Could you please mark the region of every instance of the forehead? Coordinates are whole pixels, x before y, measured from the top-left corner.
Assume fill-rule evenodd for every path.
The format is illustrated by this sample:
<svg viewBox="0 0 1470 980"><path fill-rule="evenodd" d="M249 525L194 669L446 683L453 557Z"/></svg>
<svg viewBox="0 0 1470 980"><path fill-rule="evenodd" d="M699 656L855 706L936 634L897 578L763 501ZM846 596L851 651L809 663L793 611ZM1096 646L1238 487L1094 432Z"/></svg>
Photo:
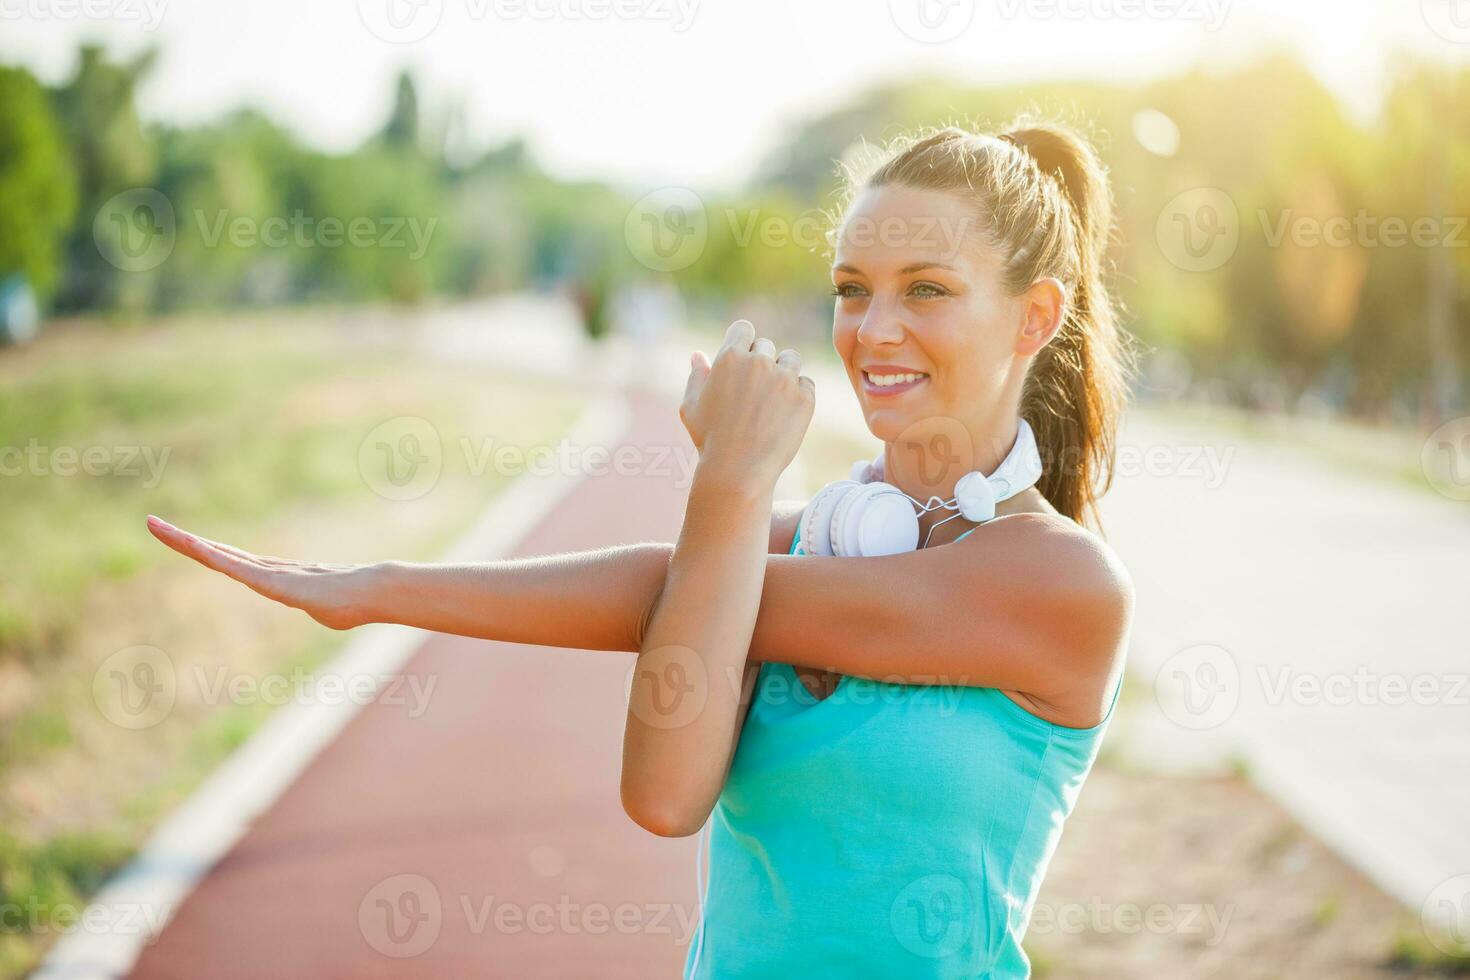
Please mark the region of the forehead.
<svg viewBox="0 0 1470 980"><path fill-rule="evenodd" d="M836 233L833 265L849 265L874 275L918 262L938 262L974 272L985 263L983 227L973 203L951 192L892 185L865 189L854 199Z"/></svg>

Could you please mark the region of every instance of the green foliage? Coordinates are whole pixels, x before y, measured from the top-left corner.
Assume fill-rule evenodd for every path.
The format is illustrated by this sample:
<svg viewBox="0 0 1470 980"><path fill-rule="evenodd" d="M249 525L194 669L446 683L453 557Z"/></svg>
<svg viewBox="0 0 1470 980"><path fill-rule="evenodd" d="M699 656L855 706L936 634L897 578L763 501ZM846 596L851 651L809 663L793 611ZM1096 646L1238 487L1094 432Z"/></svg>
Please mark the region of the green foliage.
<svg viewBox="0 0 1470 980"><path fill-rule="evenodd" d="M1470 231L1461 230L1458 245L1384 245L1382 222L1427 220L1447 239L1470 203L1470 71L1437 69L1406 59L1394 77L1382 116L1368 125L1349 119L1331 92L1292 56L1277 53L1225 72L1193 71L1140 86L1074 83L969 88L939 79L885 86L802 127L760 170L751 195L785 194L826 206L840 203L837 161L858 159L897 135L923 127L952 124L996 132L1023 110L1068 121L1090 135L1111 173L1118 210L1115 286L1127 310L1127 324L1149 348L1183 353L1199 379L1215 379L1235 402L1291 404L1308 393L1334 406L1368 416L1415 411L1435 370L1452 381L1470 372L1470 259ZM1234 205L1240 237L1234 253L1216 269L1183 269L1160 243L1158 222L1177 194L1218 187ZM1134 134L1135 122L1144 111L1160 113L1178 127L1178 148L1172 153L1151 152ZM1290 229L1364 215L1344 244L1295 243ZM751 262L734 261L713 243L715 263L744 280L726 293L752 288ZM1440 336L1426 326L1437 314L1445 325ZM680 281L696 282L701 271L689 270Z"/></svg>
<svg viewBox="0 0 1470 980"><path fill-rule="evenodd" d="M800 126L738 192L703 196L708 237L696 259L668 273L694 307L715 315L749 301L788 311L812 338L826 331L831 224L841 206L839 168L872 159L892 138L922 127L951 124L994 132L1024 111L1069 121L1090 134L1110 170L1118 208L1114 279L1131 327L1147 348L1180 354L1211 389L1241 403L1292 405L1305 396L1368 417L1448 408L1470 363L1470 249L1454 245L1388 247L1357 230L1342 245L1302 244L1291 233L1302 222L1430 219L1443 240L1454 235L1453 217L1470 212L1470 70L1437 68L1406 58L1394 68L1381 116L1369 123L1349 118L1330 91L1290 54L1272 53L1226 71L1190 71L1142 85L1067 82L974 87L935 78L883 85ZM53 93L64 151L24 72L0 75L0 227L0 272L19 263L41 287L57 281L56 239L64 229L66 258L56 301L61 308L162 309L325 300L417 303L435 294L468 295L568 280L588 296L645 274L625 237L625 223L643 190L555 180L538 168L519 139L453 164L434 147L448 142L454 113L426 113L412 76L397 77L377 134L351 153L313 151L261 114L245 110L204 126L144 129L134 109L134 90L155 61L152 53L115 64L94 47L83 47L75 76ZM105 201L134 186L161 192L176 214L171 250L157 268L124 272L102 259L91 227ZM1240 239L1228 261L1207 270L1189 269L1160 242L1171 201L1202 188L1219 189L1233 208ZM1178 148L1151 146L1135 130L1148 117L1177 128ZM442 133L424 122L450 118Z"/></svg>
<svg viewBox="0 0 1470 980"><path fill-rule="evenodd" d="M75 175L71 169L54 113L40 84L24 69L0 68L0 281L15 273L23 274L40 296L49 295L58 278L62 244L76 209Z"/></svg>
<svg viewBox="0 0 1470 980"><path fill-rule="evenodd" d="M1398 971L1426 973L1431 976L1451 977L1470 976L1470 950L1461 942L1458 947L1447 937L1439 937L1439 944L1432 943L1420 926L1400 926L1393 939L1388 956L1388 966Z"/></svg>
<svg viewBox="0 0 1470 980"><path fill-rule="evenodd" d="M68 141L70 158L78 174L79 209L67 243L67 267L56 302L65 309L107 307L138 300L128 293L123 275L103 258L93 238L93 220L106 201L122 191L150 184L156 171L156 149L145 133L135 108L135 91L155 63L157 53L151 50L126 63L111 63L97 45L82 46L76 75L54 92L54 104Z"/></svg>
<svg viewBox="0 0 1470 980"><path fill-rule="evenodd" d="M393 107L382 135L384 145L397 148L415 148L419 145L420 131L419 107L415 84L409 72L401 72L397 80Z"/></svg>
<svg viewBox="0 0 1470 980"><path fill-rule="evenodd" d="M36 962L36 948L30 944L33 937L78 929L79 917L86 906L86 898L130 855L132 844L118 836L97 834L65 835L38 844L21 840L6 832L0 832L0 907L8 911L0 951L0 976L20 976Z"/></svg>

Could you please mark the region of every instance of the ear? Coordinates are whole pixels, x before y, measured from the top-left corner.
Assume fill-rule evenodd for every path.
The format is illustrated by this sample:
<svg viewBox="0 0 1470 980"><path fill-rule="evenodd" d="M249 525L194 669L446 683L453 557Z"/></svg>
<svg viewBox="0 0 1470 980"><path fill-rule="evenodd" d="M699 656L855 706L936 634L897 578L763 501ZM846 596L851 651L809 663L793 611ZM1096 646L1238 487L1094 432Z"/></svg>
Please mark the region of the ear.
<svg viewBox="0 0 1470 980"><path fill-rule="evenodd" d="M1067 300L1065 286L1055 277L1046 277L1032 284L1020 297L1023 313L1023 321L1016 341L1015 352L1022 355L1034 355L1048 344L1059 330L1065 317Z"/></svg>

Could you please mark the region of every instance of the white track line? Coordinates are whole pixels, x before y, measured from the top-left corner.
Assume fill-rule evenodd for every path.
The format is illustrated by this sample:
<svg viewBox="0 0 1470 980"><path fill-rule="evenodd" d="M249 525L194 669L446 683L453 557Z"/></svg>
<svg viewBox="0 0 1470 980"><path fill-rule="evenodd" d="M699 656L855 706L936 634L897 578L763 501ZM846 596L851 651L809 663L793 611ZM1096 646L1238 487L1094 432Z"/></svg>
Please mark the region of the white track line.
<svg viewBox="0 0 1470 980"><path fill-rule="evenodd" d="M283 705L156 829L132 861L101 888L75 927L51 949L33 978L76 980L125 977L146 945L153 941L204 875L215 865L360 710L359 698L343 698L341 704L324 704L317 699ZM473 526L443 557L444 561L486 560L508 555L580 481L576 473L563 473L548 477L522 476L498 495ZM377 624L359 628L341 652L317 674L320 679L339 676L360 689L365 677L377 681L399 672L431 633L401 626ZM626 401L617 394L598 394L565 437L573 445L613 447L627 434L632 415Z"/></svg>

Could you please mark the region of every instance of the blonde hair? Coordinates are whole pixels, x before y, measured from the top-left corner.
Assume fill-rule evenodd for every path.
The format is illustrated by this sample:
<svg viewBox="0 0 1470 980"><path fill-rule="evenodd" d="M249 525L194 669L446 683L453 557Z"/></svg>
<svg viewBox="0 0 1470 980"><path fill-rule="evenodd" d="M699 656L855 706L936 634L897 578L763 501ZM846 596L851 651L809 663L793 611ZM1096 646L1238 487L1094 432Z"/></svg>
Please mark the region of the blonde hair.
<svg viewBox="0 0 1470 980"><path fill-rule="evenodd" d="M1104 281L1105 257L1112 231L1113 203L1106 171L1088 140L1062 123L1022 119L1000 134L982 134L951 126L900 138L864 180L847 173L847 204L860 189L893 185L954 193L973 201L988 229L990 241L1005 254L1004 283L1015 294L1043 278L1054 277L1064 285L1068 299L1063 323L1052 341L1035 356L1024 385L1020 412L1033 428L1045 467L1038 489L1057 510L1080 524L1086 516L1097 520L1097 501L1111 484L1116 454L1116 434L1133 367L1131 342L1118 323L1118 308Z"/></svg>

